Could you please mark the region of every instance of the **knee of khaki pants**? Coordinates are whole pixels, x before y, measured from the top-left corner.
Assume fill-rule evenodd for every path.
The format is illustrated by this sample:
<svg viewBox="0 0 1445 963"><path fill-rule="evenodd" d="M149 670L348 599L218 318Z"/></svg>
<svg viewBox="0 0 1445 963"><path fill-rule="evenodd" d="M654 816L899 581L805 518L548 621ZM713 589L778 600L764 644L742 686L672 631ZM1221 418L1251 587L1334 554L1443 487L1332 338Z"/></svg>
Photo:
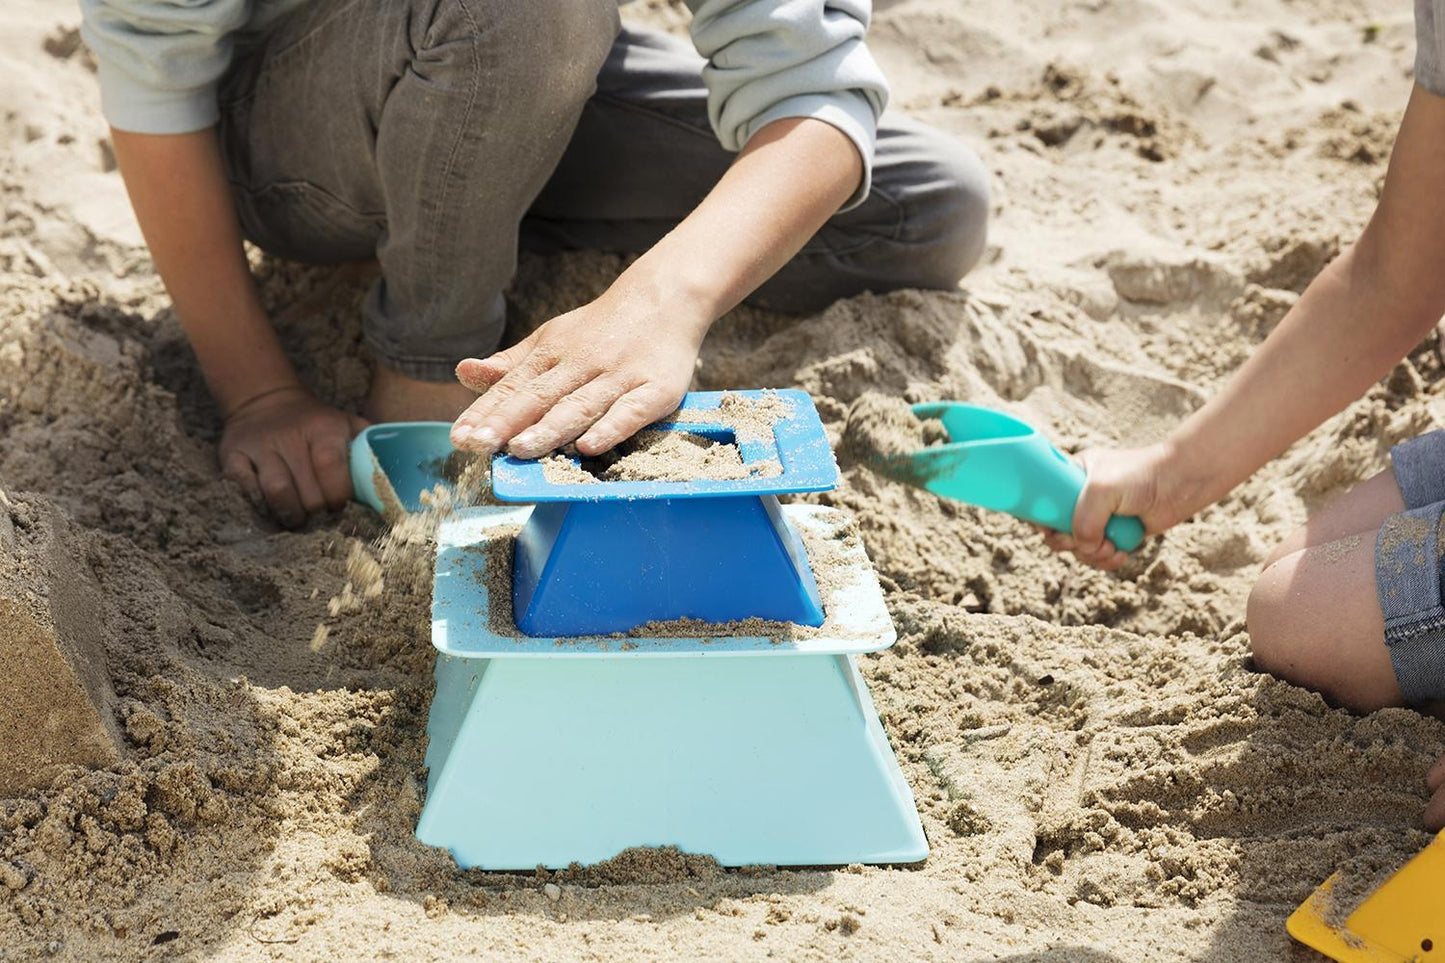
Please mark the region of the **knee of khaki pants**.
<svg viewBox="0 0 1445 963"><path fill-rule="evenodd" d="M988 172L978 157L959 140L945 133L920 125L918 134L923 140L923 150L926 161L917 187L925 196L916 200L916 205L929 210L929 216L919 219L908 244L914 252L909 286L938 289L951 289L977 264L985 249L990 202Z"/></svg>
<svg viewBox="0 0 1445 963"><path fill-rule="evenodd" d="M538 124L565 117L580 107L595 91L596 79L619 32L620 20L616 0L411 0L417 26L412 31L415 47L413 70L425 79L428 67L460 44L487 51L486 59L476 58L476 71L486 73L483 83L505 85L496 101L510 104L535 116Z"/></svg>

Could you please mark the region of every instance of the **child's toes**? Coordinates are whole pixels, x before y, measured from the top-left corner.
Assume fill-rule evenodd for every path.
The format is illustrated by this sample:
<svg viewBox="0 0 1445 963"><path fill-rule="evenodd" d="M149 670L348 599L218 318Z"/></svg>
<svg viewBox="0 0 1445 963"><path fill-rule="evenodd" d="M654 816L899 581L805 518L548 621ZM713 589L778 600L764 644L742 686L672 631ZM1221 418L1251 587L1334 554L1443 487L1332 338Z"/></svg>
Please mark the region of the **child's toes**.
<svg viewBox="0 0 1445 963"><path fill-rule="evenodd" d="M1428 788L1432 791L1438 791L1445 787L1445 756L1443 756L1429 771L1426 778Z"/></svg>
<svg viewBox="0 0 1445 963"><path fill-rule="evenodd" d="M1435 792L1431 800L1427 805L1423 818L1424 823L1427 828L1433 831L1445 830L1445 788Z"/></svg>

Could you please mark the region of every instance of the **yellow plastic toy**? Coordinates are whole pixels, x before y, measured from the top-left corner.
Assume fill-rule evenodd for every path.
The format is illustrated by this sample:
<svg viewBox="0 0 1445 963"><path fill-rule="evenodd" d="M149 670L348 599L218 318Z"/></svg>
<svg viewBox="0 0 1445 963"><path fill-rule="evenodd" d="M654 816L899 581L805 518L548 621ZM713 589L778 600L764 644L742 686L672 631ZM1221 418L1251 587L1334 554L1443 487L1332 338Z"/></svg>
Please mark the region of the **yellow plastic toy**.
<svg viewBox="0 0 1445 963"><path fill-rule="evenodd" d="M1288 918L1287 929L1292 937L1340 963L1445 963L1445 831L1383 884L1340 925L1327 923L1330 906L1329 892L1339 879L1338 872L1329 878Z"/></svg>

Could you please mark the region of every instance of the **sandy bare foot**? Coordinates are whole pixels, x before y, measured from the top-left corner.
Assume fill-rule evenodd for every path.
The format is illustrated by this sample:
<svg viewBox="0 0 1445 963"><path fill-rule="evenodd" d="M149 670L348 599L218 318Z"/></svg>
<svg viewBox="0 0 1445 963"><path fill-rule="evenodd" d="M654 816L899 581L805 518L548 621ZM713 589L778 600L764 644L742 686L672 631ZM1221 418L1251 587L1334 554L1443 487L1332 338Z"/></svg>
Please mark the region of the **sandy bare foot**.
<svg viewBox="0 0 1445 963"><path fill-rule="evenodd" d="M403 376L382 365L377 365L371 388L362 410L363 416L373 422L422 421L452 421L476 399L477 393L457 382L426 382Z"/></svg>

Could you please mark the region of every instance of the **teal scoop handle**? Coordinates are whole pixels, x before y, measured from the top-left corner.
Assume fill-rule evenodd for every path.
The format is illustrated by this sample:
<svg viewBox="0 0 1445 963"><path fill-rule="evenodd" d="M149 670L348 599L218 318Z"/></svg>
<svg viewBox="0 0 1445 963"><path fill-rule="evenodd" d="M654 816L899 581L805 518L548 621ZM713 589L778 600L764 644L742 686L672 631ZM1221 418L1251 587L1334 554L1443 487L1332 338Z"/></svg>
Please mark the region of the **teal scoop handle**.
<svg viewBox="0 0 1445 963"><path fill-rule="evenodd" d="M963 402L914 404L912 410L919 419L941 419L952 441L902 455L886 456L873 465L885 475L951 499L1011 515L1064 533L1072 532L1074 509L1085 482L1085 472L1031 426L999 411ZM1144 526L1136 516L1113 516L1105 527L1106 536L1119 549L1129 553L1137 549L1144 539Z"/></svg>

